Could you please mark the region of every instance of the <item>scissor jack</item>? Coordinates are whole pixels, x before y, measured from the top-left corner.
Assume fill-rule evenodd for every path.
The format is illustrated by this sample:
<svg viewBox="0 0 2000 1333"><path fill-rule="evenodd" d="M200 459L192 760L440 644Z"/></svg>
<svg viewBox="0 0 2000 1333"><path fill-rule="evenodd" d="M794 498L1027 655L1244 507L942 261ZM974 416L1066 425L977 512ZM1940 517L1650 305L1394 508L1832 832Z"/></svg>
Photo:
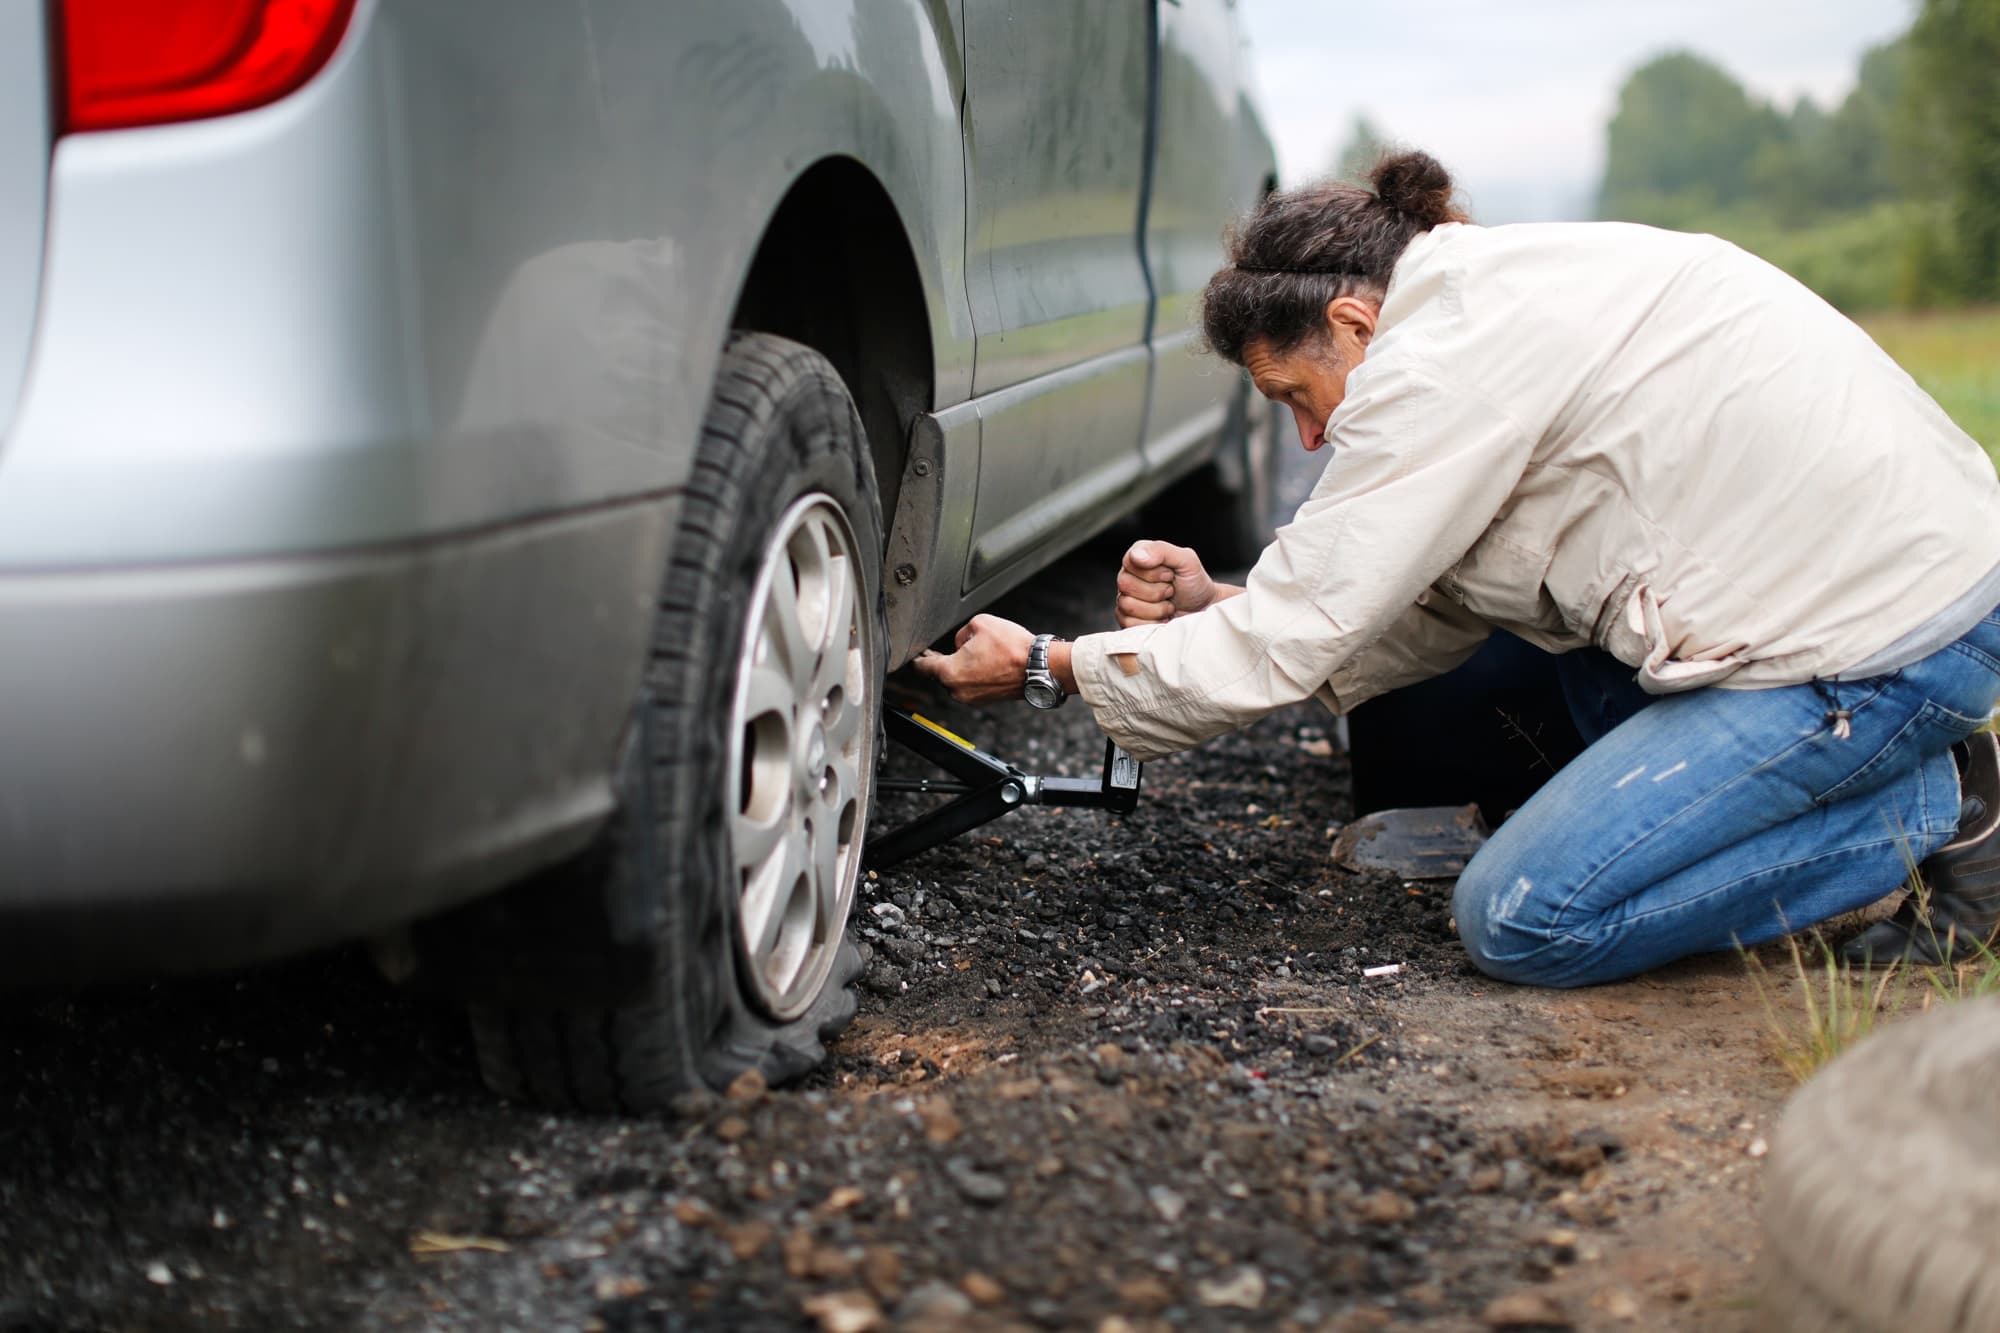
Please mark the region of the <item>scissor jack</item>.
<svg viewBox="0 0 2000 1333"><path fill-rule="evenodd" d="M1092 808L1128 813L1138 805L1142 765L1107 738L1101 775L1093 780L1029 775L927 719L891 708L883 714L887 737L952 775L950 779L880 779L877 792L950 795L956 798L917 818L867 841L864 850L864 864L876 869L887 867L1023 807L1033 805Z"/></svg>

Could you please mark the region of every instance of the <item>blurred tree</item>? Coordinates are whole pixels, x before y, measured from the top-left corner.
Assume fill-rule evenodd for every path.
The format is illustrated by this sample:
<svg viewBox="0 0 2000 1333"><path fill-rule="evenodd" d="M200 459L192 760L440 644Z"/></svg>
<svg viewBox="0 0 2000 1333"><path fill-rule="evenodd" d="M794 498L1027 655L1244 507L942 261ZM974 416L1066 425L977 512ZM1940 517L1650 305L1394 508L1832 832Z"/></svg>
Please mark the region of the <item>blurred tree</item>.
<svg viewBox="0 0 2000 1333"><path fill-rule="evenodd" d="M1724 70L1691 52L1662 55L1633 72L1623 86L1607 135L1607 163L1599 200L1601 216L1718 232L1780 264L1846 309L2000 300L2000 0L1922 0L1910 34L1865 53L1853 91L1831 112L1804 97L1783 112L1753 97Z"/></svg>
<svg viewBox="0 0 2000 1333"><path fill-rule="evenodd" d="M1761 147L1750 165L1748 199L1783 228L1814 224L1836 214L1847 214L1905 193L1903 175L1897 168L1895 145L1908 53L1907 42L1900 40L1870 50L1863 58L1856 86L1830 115L1809 98L1801 97L1781 122L1779 136Z"/></svg>
<svg viewBox="0 0 2000 1333"><path fill-rule="evenodd" d="M1356 113L1347 140L1335 158L1333 166L1335 176L1340 180L1364 184L1368 173L1390 148L1389 142L1365 113Z"/></svg>
<svg viewBox="0 0 2000 1333"><path fill-rule="evenodd" d="M1906 144L1936 148L1936 184L1949 217L1949 280L1962 296L1976 301L2000 298L2000 0L1926 0L1910 34L1910 71L1904 103ZM1934 265L1940 257L1927 251L1926 256Z"/></svg>
<svg viewBox="0 0 2000 1333"><path fill-rule="evenodd" d="M1715 64L1687 51L1661 55L1632 73L1620 91L1617 110L1608 130L1606 170L1599 203L1601 216L1673 224L1692 211L1739 203L1752 191L1752 163L1767 146L1784 139L1784 119L1766 103L1752 99L1732 76Z"/></svg>

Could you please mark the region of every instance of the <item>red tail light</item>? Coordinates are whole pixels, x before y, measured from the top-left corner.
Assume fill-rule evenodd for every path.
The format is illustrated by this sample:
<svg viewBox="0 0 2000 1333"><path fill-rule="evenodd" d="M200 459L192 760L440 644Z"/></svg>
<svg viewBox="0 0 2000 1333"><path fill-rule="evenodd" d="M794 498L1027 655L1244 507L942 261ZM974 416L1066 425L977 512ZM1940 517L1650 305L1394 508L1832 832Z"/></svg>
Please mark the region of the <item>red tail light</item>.
<svg viewBox="0 0 2000 1333"><path fill-rule="evenodd" d="M64 128L69 131L108 129L188 120L242 111L269 103L298 88L327 62L348 24L355 0L64 0L60 8L64 67Z"/></svg>

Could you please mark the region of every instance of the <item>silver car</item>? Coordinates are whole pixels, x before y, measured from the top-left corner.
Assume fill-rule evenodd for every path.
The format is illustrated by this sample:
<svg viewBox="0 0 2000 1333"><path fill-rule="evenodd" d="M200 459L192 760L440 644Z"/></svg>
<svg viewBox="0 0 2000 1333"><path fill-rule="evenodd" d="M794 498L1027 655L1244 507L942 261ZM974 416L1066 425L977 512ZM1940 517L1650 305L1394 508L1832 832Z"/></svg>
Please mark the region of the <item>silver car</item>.
<svg viewBox="0 0 2000 1333"><path fill-rule="evenodd" d="M821 1058L821 1037L851 1014L856 952L844 934L870 811L884 673L1084 538L1156 496L1225 564L1262 541L1270 425L1236 373L1196 354L1191 310L1227 222L1273 184L1233 0L574 0L0 0L0 976L23 985L225 966L362 937L391 965L469 1002L486 1079L503 1092L565 1105L647 1107L754 1067L782 1078Z"/></svg>

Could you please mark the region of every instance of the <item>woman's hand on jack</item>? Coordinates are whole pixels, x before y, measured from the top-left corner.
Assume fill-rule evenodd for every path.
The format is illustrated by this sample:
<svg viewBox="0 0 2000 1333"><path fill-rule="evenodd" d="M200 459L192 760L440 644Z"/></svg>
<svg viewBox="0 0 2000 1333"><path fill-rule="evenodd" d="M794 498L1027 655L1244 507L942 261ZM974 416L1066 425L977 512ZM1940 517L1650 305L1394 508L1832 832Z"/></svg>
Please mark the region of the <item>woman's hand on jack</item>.
<svg viewBox="0 0 2000 1333"><path fill-rule="evenodd" d="M958 703L976 703L1021 699L1028 658L1034 635L1022 626L994 615L980 614L959 629L955 637L955 651L949 654L926 650L911 663L918 672L940 683Z"/></svg>

